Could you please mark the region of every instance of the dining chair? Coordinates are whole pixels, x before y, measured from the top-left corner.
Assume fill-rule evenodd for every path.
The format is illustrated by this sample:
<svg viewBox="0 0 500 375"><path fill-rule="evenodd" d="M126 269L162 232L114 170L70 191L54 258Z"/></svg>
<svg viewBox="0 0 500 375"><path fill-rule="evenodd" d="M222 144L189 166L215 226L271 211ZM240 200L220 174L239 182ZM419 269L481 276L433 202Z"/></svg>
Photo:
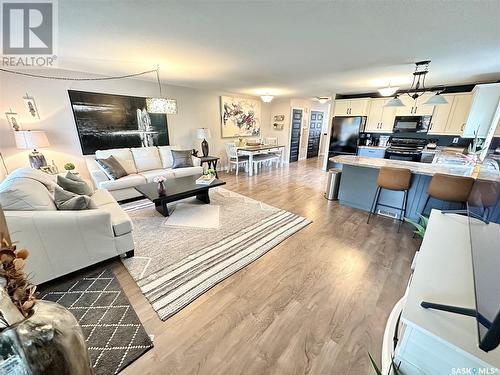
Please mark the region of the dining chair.
<svg viewBox="0 0 500 375"><path fill-rule="evenodd" d="M228 160L228 164L226 170L228 173L232 170L232 166L235 165L236 175L238 175L240 165L244 165L247 170L250 167L248 162L249 158L247 155L239 155L236 146L233 142L229 142L225 144L226 153Z"/></svg>
<svg viewBox="0 0 500 375"><path fill-rule="evenodd" d="M272 163L275 162L276 164L276 168L281 165L281 161L282 155L281 149L277 151L271 151L268 153L271 157L267 159L267 161L272 167ZM277 137L265 137L263 140L264 145L269 146L276 146L278 145L278 141Z"/></svg>

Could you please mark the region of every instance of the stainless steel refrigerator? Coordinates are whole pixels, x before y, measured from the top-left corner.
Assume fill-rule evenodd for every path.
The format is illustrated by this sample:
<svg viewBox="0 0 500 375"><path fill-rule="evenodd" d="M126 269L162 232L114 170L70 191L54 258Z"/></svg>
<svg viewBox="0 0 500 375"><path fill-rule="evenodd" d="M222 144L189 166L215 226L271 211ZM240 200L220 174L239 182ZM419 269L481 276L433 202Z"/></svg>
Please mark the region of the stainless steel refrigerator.
<svg viewBox="0 0 500 375"><path fill-rule="evenodd" d="M359 136L360 132L364 131L366 120L365 116L337 116L332 119L332 124L329 148L329 158L339 155L356 155L358 150Z"/></svg>

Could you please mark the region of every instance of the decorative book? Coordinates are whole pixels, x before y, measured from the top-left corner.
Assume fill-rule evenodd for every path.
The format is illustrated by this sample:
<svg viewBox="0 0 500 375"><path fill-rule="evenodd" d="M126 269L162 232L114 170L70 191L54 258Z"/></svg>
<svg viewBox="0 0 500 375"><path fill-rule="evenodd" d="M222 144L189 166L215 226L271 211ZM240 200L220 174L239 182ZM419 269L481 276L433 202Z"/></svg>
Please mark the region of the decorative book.
<svg viewBox="0 0 500 375"><path fill-rule="evenodd" d="M202 175L201 177L196 180L196 184L205 185L209 185L216 179L215 176L211 175Z"/></svg>

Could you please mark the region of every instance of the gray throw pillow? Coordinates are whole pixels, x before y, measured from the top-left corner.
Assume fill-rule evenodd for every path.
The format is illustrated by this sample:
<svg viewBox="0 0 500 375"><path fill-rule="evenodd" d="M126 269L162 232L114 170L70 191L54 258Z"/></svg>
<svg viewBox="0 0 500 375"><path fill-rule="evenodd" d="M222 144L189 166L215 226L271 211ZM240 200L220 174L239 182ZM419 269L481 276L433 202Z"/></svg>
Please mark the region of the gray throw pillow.
<svg viewBox="0 0 500 375"><path fill-rule="evenodd" d="M79 195L63 189L57 186L54 193L54 200L56 207L60 210L86 210L84 209L94 208L94 205L90 197L86 195Z"/></svg>
<svg viewBox="0 0 500 375"><path fill-rule="evenodd" d="M193 167L192 154L192 150L171 150L173 159L173 164L172 168L174 169L176 168Z"/></svg>
<svg viewBox="0 0 500 375"><path fill-rule="evenodd" d="M118 179L127 175L127 173L123 167L114 156L110 155L108 158L102 159L96 159L98 164L109 179L114 180Z"/></svg>
<svg viewBox="0 0 500 375"><path fill-rule="evenodd" d="M93 194L93 190L87 183L77 176L70 172L68 172L65 177L60 175L57 176L57 184L62 188L67 191L80 195L87 195L89 196Z"/></svg>

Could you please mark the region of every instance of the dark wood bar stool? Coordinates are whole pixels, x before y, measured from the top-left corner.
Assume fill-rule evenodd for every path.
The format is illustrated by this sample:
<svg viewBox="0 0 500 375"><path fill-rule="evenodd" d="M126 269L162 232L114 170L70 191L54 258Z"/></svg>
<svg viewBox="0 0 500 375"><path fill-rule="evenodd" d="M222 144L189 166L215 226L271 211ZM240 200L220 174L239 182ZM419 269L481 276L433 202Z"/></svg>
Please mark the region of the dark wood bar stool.
<svg viewBox="0 0 500 375"><path fill-rule="evenodd" d="M376 214L376 209L378 205L393 208L400 211L400 215L398 229L398 233L400 230L401 224L404 219L406 213L408 194L411 182L411 173L410 169L386 167L381 167L377 179L377 189L373 201L370 212L368 216L367 223L369 223L371 216ZM381 189L385 189L395 191L399 191L403 192L403 199L401 207L396 207L384 204L379 204L379 200Z"/></svg>
<svg viewBox="0 0 500 375"><path fill-rule="evenodd" d="M472 189L475 180L470 177L457 176L435 173L432 178L427 191L428 195L421 214L423 215L430 199L432 198L447 202L460 203L465 207Z"/></svg>

